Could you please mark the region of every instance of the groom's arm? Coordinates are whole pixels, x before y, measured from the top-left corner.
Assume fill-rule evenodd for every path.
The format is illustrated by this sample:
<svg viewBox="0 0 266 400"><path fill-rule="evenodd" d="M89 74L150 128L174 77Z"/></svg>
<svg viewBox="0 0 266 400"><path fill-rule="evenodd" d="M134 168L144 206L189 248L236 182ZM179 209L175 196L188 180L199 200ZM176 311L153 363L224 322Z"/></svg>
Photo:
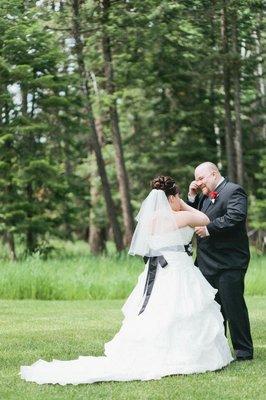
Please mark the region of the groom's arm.
<svg viewBox="0 0 266 400"><path fill-rule="evenodd" d="M228 201L226 213L222 217L216 218L210 222L207 226L208 231L210 235L219 235L219 233L223 233L230 230L235 227L240 223L246 220L247 214L247 196L244 190L240 187L235 190L231 196Z"/></svg>

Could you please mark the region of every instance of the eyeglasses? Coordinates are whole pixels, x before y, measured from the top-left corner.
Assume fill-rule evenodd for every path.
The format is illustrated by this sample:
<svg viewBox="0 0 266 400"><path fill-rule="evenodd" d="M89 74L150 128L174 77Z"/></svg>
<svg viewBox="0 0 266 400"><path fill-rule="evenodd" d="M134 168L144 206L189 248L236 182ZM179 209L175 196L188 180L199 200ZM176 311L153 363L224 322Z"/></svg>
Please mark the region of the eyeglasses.
<svg viewBox="0 0 266 400"><path fill-rule="evenodd" d="M204 177L199 177L201 178L196 179L196 182L202 181L207 178L213 174L213 172L210 173L210 174Z"/></svg>

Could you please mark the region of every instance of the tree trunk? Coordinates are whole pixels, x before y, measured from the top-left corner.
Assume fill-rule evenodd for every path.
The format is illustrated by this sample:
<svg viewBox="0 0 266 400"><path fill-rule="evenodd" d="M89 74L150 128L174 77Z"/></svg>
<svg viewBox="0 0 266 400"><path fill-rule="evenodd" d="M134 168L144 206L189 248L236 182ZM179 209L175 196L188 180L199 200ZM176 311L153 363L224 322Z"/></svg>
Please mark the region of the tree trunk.
<svg viewBox="0 0 266 400"><path fill-rule="evenodd" d="M17 257L15 247L14 235L13 234L9 232L5 232L4 235L4 240L7 244L8 248L9 256L12 261L16 261L17 259Z"/></svg>
<svg viewBox="0 0 266 400"><path fill-rule="evenodd" d="M67 183L70 187L71 183L70 183L72 172L73 174L73 169L70 158L69 139L66 135L65 137L64 144L64 170ZM70 223L68 219L68 215L69 210L67 202L65 202L64 205L64 225L67 239L70 240L74 239L73 238L72 233L72 228Z"/></svg>
<svg viewBox="0 0 266 400"><path fill-rule="evenodd" d="M231 80L228 56L228 46L227 17L226 0L223 0L223 7L221 17L221 41L222 39L223 72L224 101L225 123L225 136L226 146L227 168L227 173L230 180L235 181L235 174L234 151L233 128L230 103L231 93L230 80Z"/></svg>
<svg viewBox="0 0 266 400"><path fill-rule="evenodd" d="M3 239L6 244L7 244L10 259L14 261L17 260L14 237L13 233L6 231L5 231L3 235ZM4 120L6 126L9 122L9 116L8 118L9 112L9 108L7 102L4 108L3 108L1 103L0 108L0 125L2 129L3 127L3 122ZM10 180L9 182L4 190L5 190L11 194L12 192L12 184ZM12 163L10 157L9 159L9 167L11 170L11 165ZM2 88L4 94L4 91L8 88ZM8 145L8 151L10 146L11 145ZM3 111L4 109L4 113L2 113Z"/></svg>
<svg viewBox="0 0 266 400"><path fill-rule="evenodd" d="M27 212L28 223L29 225L27 229L26 236L26 247L28 252L31 253L36 249L37 243L36 233L32 231L31 225L30 227L31 223L32 213L30 209ZM26 87L22 85L21 88L22 101L21 108L22 115L26 117L28 116L27 109L28 111L27 92ZM31 205L33 201L33 191L31 183L28 183L26 189L28 204ZM30 152L32 151L32 140L30 136L29 137L27 141L27 147L29 148L25 149Z"/></svg>
<svg viewBox="0 0 266 400"><path fill-rule="evenodd" d="M36 99L36 95L35 91L33 91L33 95L31 103L33 104L31 104L31 108L30 117L33 118L34 118L35 106Z"/></svg>
<svg viewBox="0 0 266 400"><path fill-rule="evenodd" d="M262 39L261 34L259 26L253 33L252 35L255 41L255 51L257 59L257 64L256 68L255 77L257 89L257 97L254 103L254 111L252 114L252 120L255 127L259 126L260 127L258 135L263 141L266 137L266 127L265 118L258 114L258 110L265 110L265 91L266 93L263 65L263 56ZM258 23L261 26L263 26L263 16L261 12Z"/></svg>
<svg viewBox="0 0 266 400"><path fill-rule="evenodd" d="M121 200L123 218L125 230L124 243L126 245L130 244L134 228L134 223L132 209L130 199L129 183L124 158L118 115L115 95L115 88L113 66L112 62L111 43L110 38L107 32L106 27L108 21L110 4L110 0L100 0L100 3L103 10L102 27L102 47L104 62L104 70L106 82L106 89L111 101L111 104L109 108L109 112L111 123L111 128L115 153L115 162Z"/></svg>
<svg viewBox="0 0 266 400"><path fill-rule="evenodd" d="M75 46L74 49L77 57L78 67L78 71L81 79L82 87L82 91L84 95L84 107L87 115L89 128L91 133L90 138L91 144L95 153L99 176L100 176L102 184L103 192L106 204L107 212L110 222L117 250L119 251L123 249L123 243L121 231L118 222L114 203L112 198L110 186L107 175L99 141L97 134L90 96L89 80L87 76L84 60L83 47L83 43L81 39L80 28L80 0L72 0L73 20L72 18L73 26L73 34L75 42Z"/></svg>
<svg viewBox="0 0 266 400"><path fill-rule="evenodd" d="M210 101L212 116L212 120L213 134L215 137L216 149L217 165L220 170L222 167L222 150L220 132L220 128L218 124L216 112L217 95L215 90L216 86L216 75L217 62L212 60L212 70L213 72L211 77L210 88ZM211 5L210 21L211 29L211 43L213 52L216 52L217 43L215 25L215 12L216 0L212 0Z"/></svg>
<svg viewBox="0 0 266 400"><path fill-rule="evenodd" d="M27 96L28 94L25 86L23 85L21 85L21 94L22 98L21 111L23 116L27 116L27 106L28 108Z"/></svg>
<svg viewBox="0 0 266 400"><path fill-rule="evenodd" d="M91 205L89 223L89 244L91 252L95 255L99 254L103 252L105 248L105 231L103 227L98 223L97 216L97 208L101 195L99 188L97 169L96 161L93 153L91 156L91 163L90 196L91 200L90 201Z"/></svg>
<svg viewBox="0 0 266 400"><path fill-rule="evenodd" d="M97 166L94 154L92 152L91 157L91 166L90 171L91 175L90 182L90 201L91 205L89 223L89 244L92 254L96 255L102 253L105 249L105 229L99 223L97 216L97 210L99 202L101 195L98 180L99 176L97 172ZM99 118L95 120L99 144L100 142L101 148L103 145L103 135L101 122Z"/></svg>
<svg viewBox="0 0 266 400"><path fill-rule="evenodd" d="M90 221L89 238L89 246L92 254L94 255L98 255L102 253L105 249L105 234L104 230L98 227L97 224L92 224ZM90 214L90 220L93 220L91 219L91 215Z"/></svg>
<svg viewBox="0 0 266 400"><path fill-rule="evenodd" d="M27 250L29 253L33 253L35 250L37 246L37 239L35 231L34 233L33 231L30 225L29 224L29 226L26 233L26 246ZM32 204L33 200L33 193L32 186L29 182L26 189L27 193L27 196L28 204ZM30 224L31 224L32 213L30 210L27 212L28 222Z"/></svg>
<svg viewBox="0 0 266 400"><path fill-rule="evenodd" d="M232 16L232 46L234 55L235 55L233 71L234 96L235 118L235 136L234 140L236 160L236 179L239 184L243 186L244 176L243 158L242 137L241 114L240 91L240 57L238 45L237 18L237 11L235 11Z"/></svg>

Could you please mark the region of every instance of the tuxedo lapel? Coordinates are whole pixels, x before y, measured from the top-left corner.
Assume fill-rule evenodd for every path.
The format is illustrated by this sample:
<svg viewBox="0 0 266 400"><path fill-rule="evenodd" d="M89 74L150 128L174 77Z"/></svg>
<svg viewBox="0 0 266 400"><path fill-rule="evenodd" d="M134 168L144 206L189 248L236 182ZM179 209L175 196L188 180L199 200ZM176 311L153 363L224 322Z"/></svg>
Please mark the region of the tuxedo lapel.
<svg viewBox="0 0 266 400"><path fill-rule="evenodd" d="M201 212L204 205L204 202L207 197L204 195L203 194L200 198L198 205L198 208Z"/></svg>
<svg viewBox="0 0 266 400"><path fill-rule="evenodd" d="M221 183L215 190L218 194L218 195L214 203L213 204L211 200L208 196L204 202L201 211L205 213L206 213L207 209L209 208L212 203L213 207L218 200L219 198L219 196L221 192L227 184L228 180L226 177Z"/></svg>
<svg viewBox="0 0 266 400"><path fill-rule="evenodd" d="M210 206L211 202L211 201L208 197L204 197L206 198L204 199L201 211L205 213L209 206Z"/></svg>
<svg viewBox="0 0 266 400"><path fill-rule="evenodd" d="M226 177L221 183L215 190L219 195L220 193L224 188L228 182L228 180Z"/></svg>

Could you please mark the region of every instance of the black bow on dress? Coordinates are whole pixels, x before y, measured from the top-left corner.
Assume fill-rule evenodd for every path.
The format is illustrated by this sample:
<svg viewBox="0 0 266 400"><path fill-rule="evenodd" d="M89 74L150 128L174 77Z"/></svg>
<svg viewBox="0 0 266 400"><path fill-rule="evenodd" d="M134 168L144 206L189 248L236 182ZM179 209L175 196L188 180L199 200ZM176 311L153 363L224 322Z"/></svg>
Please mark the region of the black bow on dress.
<svg viewBox="0 0 266 400"><path fill-rule="evenodd" d="M151 257L144 256L143 259L145 263L149 262L147 276L143 295L145 295L145 298L142 306L140 311L138 315L140 315L145 309L148 303L153 287L155 279L157 268L159 265L163 268L165 268L168 264L163 255ZM190 256L192 256L192 246L190 242L189 244L185 245L184 246L184 251Z"/></svg>

